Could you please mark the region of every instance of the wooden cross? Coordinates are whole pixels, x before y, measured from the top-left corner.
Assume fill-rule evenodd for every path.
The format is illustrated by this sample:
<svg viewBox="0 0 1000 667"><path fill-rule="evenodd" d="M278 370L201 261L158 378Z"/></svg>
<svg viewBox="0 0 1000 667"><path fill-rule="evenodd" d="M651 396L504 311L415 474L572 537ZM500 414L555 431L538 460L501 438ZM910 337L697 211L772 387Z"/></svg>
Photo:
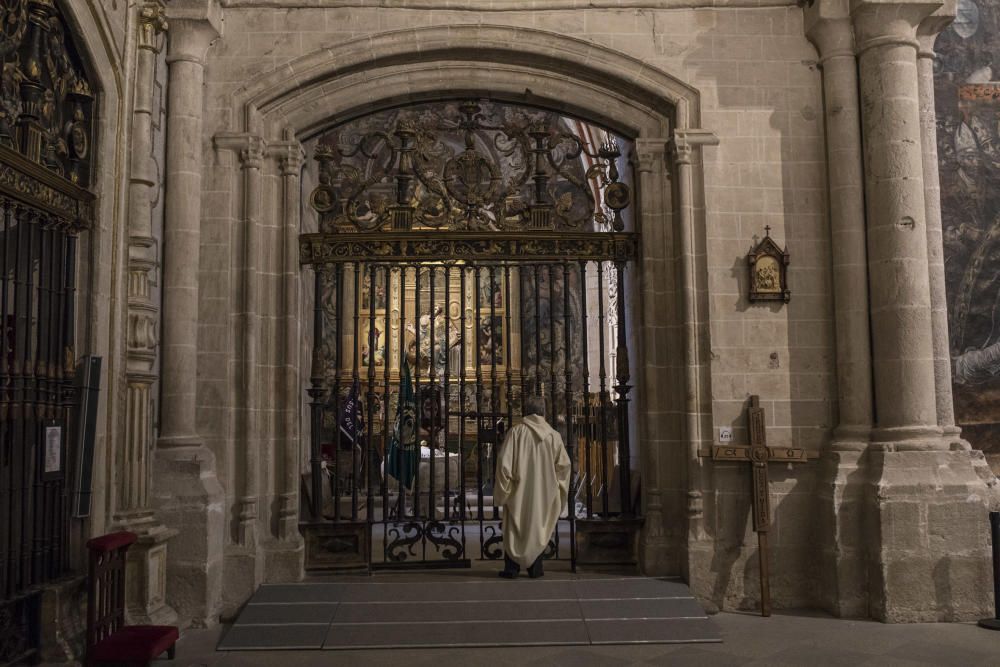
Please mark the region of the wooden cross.
<svg viewBox="0 0 1000 667"><path fill-rule="evenodd" d="M761 616L768 617L771 613L769 579L769 562L767 535L770 524L768 462L801 463L807 460L806 451L800 448L768 447L766 441L764 411L759 405L759 395L751 396L747 414L750 445L721 445L712 447L712 459L718 461L751 461L753 513L753 525L758 537L761 598Z"/></svg>

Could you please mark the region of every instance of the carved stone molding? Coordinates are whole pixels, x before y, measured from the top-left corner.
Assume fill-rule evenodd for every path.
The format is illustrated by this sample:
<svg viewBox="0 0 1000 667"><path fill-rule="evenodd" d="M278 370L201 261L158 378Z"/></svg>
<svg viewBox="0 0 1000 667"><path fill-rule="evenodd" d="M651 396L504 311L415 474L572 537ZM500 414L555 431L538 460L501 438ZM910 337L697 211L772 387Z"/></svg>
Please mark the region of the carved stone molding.
<svg viewBox="0 0 1000 667"><path fill-rule="evenodd" d="M693 148L703 146L715 146L719 144L719 138L712 131L701 129L679 129L674 131L674 135L670 143L670 147L678 164L691 164Z"/></svg>
<svg viewBox="0 0 1000 667"><path fill-rule="evenodd" d="M287 140L283 141L271 142L267 146L267 155L278 160L279 170L281 177L300 176L305 160L305 154L304 150L299 142L294 140Z"/></svg>
<svg viewBox="0 0 1000 667"><path fill-rule="evenodd" d="M172 0L165 12L171 26L168 48L167 63L188 62L203 67L208 50L220 36L222 24L222 9L215 0Z"/></svg>
<svg viewBox="0 0 1000 667"><path fill-rule="evenodd" d="M669 139L653 138L648 139L644 138L634 140L635 150L634 156L637 163L637 169L641 173L654 171L658 162L662 167L669 151Z"/></svg>
<svg viewBox="0 0 1000 667"><path fill-rule="evenodd" d="M164 4L159 0L146 3L140 7L138 15L138 48L151 51L158 54L163 46L160 37L167 29L166 10Z"/></svg>
<svg viewBox="0 0 1000 667"><path fill-rule="evenodd" d="M260 136L249 133L219 133L212 139L217 150L226 150L235 152L242 169L260 169L266 154L270 153L267 142Z"/></svg>

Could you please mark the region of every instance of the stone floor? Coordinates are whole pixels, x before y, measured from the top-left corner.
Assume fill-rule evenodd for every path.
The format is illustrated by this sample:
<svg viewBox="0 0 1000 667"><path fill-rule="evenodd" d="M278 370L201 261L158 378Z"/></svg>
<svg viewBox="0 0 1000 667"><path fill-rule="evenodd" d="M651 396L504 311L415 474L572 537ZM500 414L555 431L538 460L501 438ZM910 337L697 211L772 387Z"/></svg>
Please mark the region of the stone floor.
<svg viewBox="0 0 1000 667"><path fill-rule="evenodd" d="M215 652L215 647L225 627L186 632L178 644L176 667L235 667L348 665L355 667L382 665L403 665L407 667L499 665L563 665L576 667L633 665L710 666L750 665L755 666L857 667L866 666L893 667L971 667L1000 665L1000 632L981 629L973 624L888 625L867 621L844 621L811 612L780 612L768 619L749 614L723 613L712 617L722 632L723 644L598 646L466 649L373 650L353 651L267 651ZM156 662L164 667L172 663Z"/></svg>

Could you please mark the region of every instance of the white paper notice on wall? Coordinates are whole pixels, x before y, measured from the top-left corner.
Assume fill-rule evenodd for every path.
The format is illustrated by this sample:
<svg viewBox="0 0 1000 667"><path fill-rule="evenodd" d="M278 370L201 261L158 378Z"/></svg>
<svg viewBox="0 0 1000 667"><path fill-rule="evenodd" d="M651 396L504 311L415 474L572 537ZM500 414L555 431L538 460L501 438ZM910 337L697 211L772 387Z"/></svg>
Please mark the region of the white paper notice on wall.
<svg viewBox="0 0 1000 667"><path fill-rule="evenodd" d="M45 450L44 473L57 473L61 471L61 426L49 426L45 428Z"/></svg>
<svg viewBox="0 0 1000 667"><path fill-rule="evenodd" d="M728 442L732 442L733 438L733 433L731 427L719 427L719 441L724 443Z"/></svg>

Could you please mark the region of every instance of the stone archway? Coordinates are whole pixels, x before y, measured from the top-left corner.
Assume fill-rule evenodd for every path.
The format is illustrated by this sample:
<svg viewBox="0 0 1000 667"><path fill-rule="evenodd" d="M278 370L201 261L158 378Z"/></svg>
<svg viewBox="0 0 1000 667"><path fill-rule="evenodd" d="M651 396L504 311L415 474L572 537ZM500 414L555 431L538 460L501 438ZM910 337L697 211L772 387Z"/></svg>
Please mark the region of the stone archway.
<svg viewBox="0 0 1000 667"><path fill-rule="evenodd" d="M659 398L637 405L639 433L646 524L641 540L641 563L647 574L685 573L687 535L702 533L698 451L709 434L702 434L701 418L710 402L706 354L699 331L707 327L706 276L701 200L700 158L693 148L716 140L698 128L699 100L697 91L643 62L590 42L536 30L484 25L462 25L391 32L313 53L252 81L234 95L235 131L215 134L215 148L237 154L231 168L238 184L231 197L243 230L238 262L243 301L238 329L242 390L238 390L237 436L247 446L234 449L228 468L237 470L232 542L263 560L265 581L295 575L301 562L297 518L300 397L308 371L302 360L298 244L301 221L303 155L300 142L332 124L356 115L404 103L469 95L530 104L598 121L635 139L639 194L637 224L643 236L636 297L642 312L634 348L644 361L635 380L642 396ZM265 423L260 417L260 387L280 386L278 417ZM279 243L278 257L264 258L262 232ZM261 464L281 471L262 482ZM263 293L281 294L278 303L263 304ZM272 535L265 536L264 516L270 516ZM653 343L668 340L666 355Z"/></svg>

